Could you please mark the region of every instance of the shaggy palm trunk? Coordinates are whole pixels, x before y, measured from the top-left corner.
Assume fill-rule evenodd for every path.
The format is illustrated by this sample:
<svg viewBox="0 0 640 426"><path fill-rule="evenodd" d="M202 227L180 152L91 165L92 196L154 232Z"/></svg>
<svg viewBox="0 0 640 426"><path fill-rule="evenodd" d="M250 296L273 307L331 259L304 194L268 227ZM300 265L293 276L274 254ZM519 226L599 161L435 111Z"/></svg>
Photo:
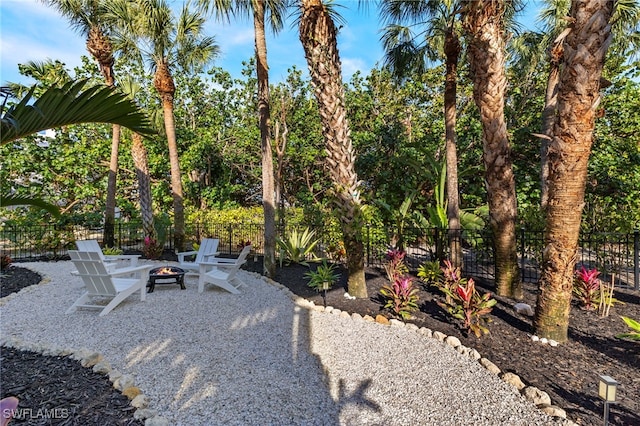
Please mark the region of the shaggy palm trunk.
<svg viewBox="0 0 640 426"><path fill-rule="evenodd" d="M546 210L548 202L548 179L549 175L548 152L549 142L552 138L553 127L557 106L557 90L558 86L560 61L562 57L562 43L556 43L552 48L550 54L550 68L545 96L545 104L542 115L542 127L541 148L540 152L541 156L541 206L542 210Z"/></svg>
<svg viewBox="0 0 640 426"><path fill-rule="evenodd" d="M364 257L362 235L362 215L359 184L355 168L355 153L352 145L344 100L344 90L341 73L341 64L338 51L335 26L321 0L302 0L302 11L299 24L300 36L319 108L327 154L327 165L333 182L335 201L340 213L340 220L347 257L348 281L348 291L350 295L360 298L368 297L364 272Z"/></svg>
<svg viewBox="0 0 640 426"><path fill-rule="evenodd" d="M140 209L142 221L142 225L145 236L157 241L157 237L154 225L152 202L151 183L148 165L148 153L143 143L143 139L141 135L134 132L132 138L132 143L131 152L138 182L138 190Z"/></svg>
<svg viewBox="0 0 640 426"><path fill-rule="evenodd" d="M112 127L112 144L107 184L107 188L105 204L104 243L107 247L115 247L115 214L119 148L121 131L120 126L114 124ZM87 37L86 46L88 52L95 58L99 65L100 71L104 78L107 86L111 87L115 87L115 80L113 72L114 59L112 46L109 40L104 34L100 27L96 26L92 26L89 30Z"/></svg>
<svg viewBox="0 0 640 426"><path fill-rule="evenodd" d="M457 35L453 30L448 30L445 36L445 43L446 69L444 99L446 152L446 163L447 177L446 181L447 201L447 209L450 256L451 263L458 268L462 266L461 226L460 219L456 144L456 109L457 87L457 65L461 47Z"/></svg>
<svg viewBox="0 0 640 426"><path fill-rule="evenodd" d="M613 10L613 2L605 0L574 0L572 4L570 14L574 27L564 43L564 52L559 82L557 115L548 154L549 168L549 197L546 215L545 242L539 292L534 320L535 331L537 335L562 342L567 340L571 296L573 285L579 233L584 200L588 161L592 146L597 106L600 101L600 79L607 49L611 41L611 27L609 23Z"/></svg>
<svg viewBox="0 0 640 426"><path fill-rule="evenodd" d="M519 299L523 297L517 258L516 233L516 222L517 210L515 184L507 129L504 113L506 82L505 63L505 40L503 30L503 21L504 5L503 1L480 1L474 0L466 3L463 23L469 37L468 53L474 86L474 99L480 111L483 128L483 154L485 169L485 177L490 215L490 223L494 236L496 269L495 274L497 295Z"/></svg>
<svg viewBox="0 0 640 426"><path fill-rule="evenodd" d="M162 104L165 128L167 136L168 147L171 172L171 183L174 212L174 238L175 248L179 251L185 251L185 228L183 202L183 192L181 180L181 175L173 110L173 101L175 90L175 86L166 61L160 61L157 65L157 69L154 79L154 85L160 96Z"/></svg>
<svg viewBox="0 0 640 426"><path fill-rule="evenodd" d="M254 21L256 62L258 85L258 107L259 125L261 137L262 171L262 191L264 219L264 254L263 267L265 275L271 278L275 277L275 270L276 266L275 257L276 235L275 218L274 183L273 157L270 134L270 101L267 56L264 22L265 15L264 0L258 0L254 6Z"/></svg>

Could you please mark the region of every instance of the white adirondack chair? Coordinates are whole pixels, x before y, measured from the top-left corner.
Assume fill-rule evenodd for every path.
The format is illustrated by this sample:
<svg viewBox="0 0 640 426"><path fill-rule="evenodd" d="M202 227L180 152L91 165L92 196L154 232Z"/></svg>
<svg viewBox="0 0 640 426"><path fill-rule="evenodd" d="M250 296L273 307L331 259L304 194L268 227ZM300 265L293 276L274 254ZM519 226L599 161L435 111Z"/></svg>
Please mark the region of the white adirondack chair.
<svg viewBox="0 0 640 426"><path fill-rule="evenodd" d="M245 246L236 259L216 259L210 262L200 262L198 289L199 293L203 293L205 284L210 283L222 288L234 294L240 294L239 287L245 285L236 275L241 266L246 262L246 259L251 249L251 246Z"/></svg>
<svg viewBox="0 0 640 426"><path fill-rule="evenodd" d="M190 273L197 273L200 269L200 263L208 261L212 261L218 253L217 250L219 243L219 239L204 238L201 242L198 251L193 251L177 253L178 257L179 267ZM184 257L195 255L194 261L186 261Z"/></svg>
<svg viewBox="0 0 640 426"><path fill-rule="evenodd" d="M100 246L97 240L77 240L76 244L78 251L85 252L95 252L99 254L101 260L107 265L107 269L111 270L117 267L117 261L123 260L128 261L127 267L135 267L140 256L141 255L104 255Z"/></svg>
<svg viewBox="0 0 640 426"><path fill-rule="evenodd" d="M74 275L81 277L87 291L65 312L69 314L80 308L101 309L99 316L106 315L125 299L137 291L140 291L140 298L143 302L146 297L146 286L149 270L153 265L145 265L108 271L105 265L97 252L68 251L77 271ZM107 305L93 303L92 298L111 299ZM140 277L117 278L122 275L130 275L135 273Z"/></svg>

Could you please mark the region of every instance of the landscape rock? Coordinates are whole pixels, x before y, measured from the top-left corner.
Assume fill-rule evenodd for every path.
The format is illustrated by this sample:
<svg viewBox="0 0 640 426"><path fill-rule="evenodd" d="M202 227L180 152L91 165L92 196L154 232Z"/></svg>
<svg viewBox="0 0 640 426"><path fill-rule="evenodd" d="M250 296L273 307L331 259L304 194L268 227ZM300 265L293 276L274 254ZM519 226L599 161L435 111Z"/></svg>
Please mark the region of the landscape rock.
<svg viewBox="0 0 640 426"><path fill-rule="evenodd" d="M551 405L551 400L549 395L545 392L537 388L532 386L528 386L523 389L522 393L528 400L532 402L537 406L543 405L544 404Z"/></svg>
<svg viewBox="0 0 640 426"><path fill-rule="evenodd" d="M565 419L566 419L566 411L558 406L546 404L542 404L537 407L547 414L553 417L559 417Z"/></svg>
<svg viewBox="0 0 640 426"><path fill-rule="evenodd" d="M375 322L385 325L389 325L389 321L385 316L378 314L375 319Z"/></svg>
<svg viewBox="0 0 640 426"><path fill-rule="evenodd" d="M134 412L134 418L138 420L153 418L157 416L157 411L153 409L146 408L142 408L137 410Z"/></svg>
<svg viewBox="0 0 640 426"><path fill-rule="evenodd" d="M489 360L485 358L481 358L479 362L484 367L491 373L495 375L499 375L501 371L494 363Z"/></svg>
<svg viewBox="0 0 640 426"><path fill-rule="evenodd" d="M461 346L461 342L460 341L457 337L453 336L447 336L445 340L446 343L454 348Z"/></svg>
<svg viewBox="0 0 640 426"><path fill-rule="evenodd" d="M169 424L168 420L160 416L155 416L157 417L152 417L147 419L145 422L145 426L169 426Z"/></svg>
<svg viewBox="0 0 640 426"><path fill-rule="evenodd" d="M142 394L138 394L131 402L131 406L135 407L136 408L141 408L143 409L148 407L149 403L149 399L146 395Z"/></svg>
<svg viewBox="0 0 640 426"><path fill-rule="evenodd" d="M443 343L447 336L443 333L438 331L434 331L433 333L433 337L437 339L439 341Z"/></svg>
<svg viewBox="0 0 640 426"><path fill-rule="evenodd" d="M528 316L534 316L534 312L531 306L525 303L520 303L513 304L513 307L516 312L516 313Z"/></svg>
<svg viewBox="0 0 640 426"><path fill-rule="evenodd" d="M501 377L503 381L510 384L515 387L518 391L520 391L526 387L526 386L522 381L519 376L515 374L510 372L505 372Z"/></svg>

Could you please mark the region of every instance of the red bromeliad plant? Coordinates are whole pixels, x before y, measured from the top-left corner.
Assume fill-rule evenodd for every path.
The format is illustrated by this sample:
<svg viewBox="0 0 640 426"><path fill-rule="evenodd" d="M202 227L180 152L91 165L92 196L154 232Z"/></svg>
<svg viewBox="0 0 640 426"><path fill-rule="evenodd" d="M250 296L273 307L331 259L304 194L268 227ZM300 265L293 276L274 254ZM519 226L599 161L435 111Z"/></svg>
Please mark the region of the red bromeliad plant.
<svg viewBox="0 0 640 426"><path fill-rule="evenodd" d="M384 286L381 288L380 292L387 300L387 301L384 307L390 309L393 314L405 320L409 319L412 311L419 309L417 303L419 298L417 294L418 290L414 285L411 276L397 276L392 283Z"/></svg>
<svg viewBox="0 0 640 426"><path fill-rule="evenodd" d="M490 292L480 296L475 287L475 283L473 279L466 281L460 279L454 290L444 287L442 289L449 298L445 303L439 302L437 303L445 309L455 318L462 320L464 328L472 331L478 337L489 332L488 328L484 325L487 320L484 316L489 313L497 302L495 299L491 299Z"/></svg>
<svg viewBox="0 0 640 426"><path fill-rule="evenodd" d="M580 303L582 308L586 310L592 310L596 309L599 300L600 286L600 281L598 275L601 273L596 269L587 270L583 265L580 270L576 271L576 276L573 289L573 293Z"/></svg>
<svg viewBox="0 0 640 426"><path fill-rule="evenodd" d="M157 242L154 238L148 236L144 238L143 255L149 259L158 259L162 255L163 249L162 245Z"/></svg>

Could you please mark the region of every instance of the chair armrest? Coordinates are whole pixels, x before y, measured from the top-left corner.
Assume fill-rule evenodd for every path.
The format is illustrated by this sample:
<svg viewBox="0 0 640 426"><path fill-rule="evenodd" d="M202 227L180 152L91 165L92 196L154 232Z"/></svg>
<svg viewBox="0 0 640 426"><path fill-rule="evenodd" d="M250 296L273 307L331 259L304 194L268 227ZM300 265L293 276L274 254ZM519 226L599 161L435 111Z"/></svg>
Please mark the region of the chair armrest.
<svg viewBox="0 0 640 426"><path fill-rule="evenodd" d="M212 253L204 254L203 257L205 259L213 257L214 259L219 253L220 252L216 252Z"/></svg>
<svg viewBox="0 0 640 426"><path fill-rule="evenodd" d="M183 252L177 253L178 259L179 262L182 263L184 262L184 258L187 256L196 255L197 253L197 251L189 251L187 252Z"/></svg>
<svg viewBox="0 0 640 426"><path fill-rule="evenodd" d="M121 275L125 275L137 272L147 272L154 266L152 265L141 265L139 266L129 267L117 269L110 271L108 271L108 274L113 277L116 277Z"/></svg>

